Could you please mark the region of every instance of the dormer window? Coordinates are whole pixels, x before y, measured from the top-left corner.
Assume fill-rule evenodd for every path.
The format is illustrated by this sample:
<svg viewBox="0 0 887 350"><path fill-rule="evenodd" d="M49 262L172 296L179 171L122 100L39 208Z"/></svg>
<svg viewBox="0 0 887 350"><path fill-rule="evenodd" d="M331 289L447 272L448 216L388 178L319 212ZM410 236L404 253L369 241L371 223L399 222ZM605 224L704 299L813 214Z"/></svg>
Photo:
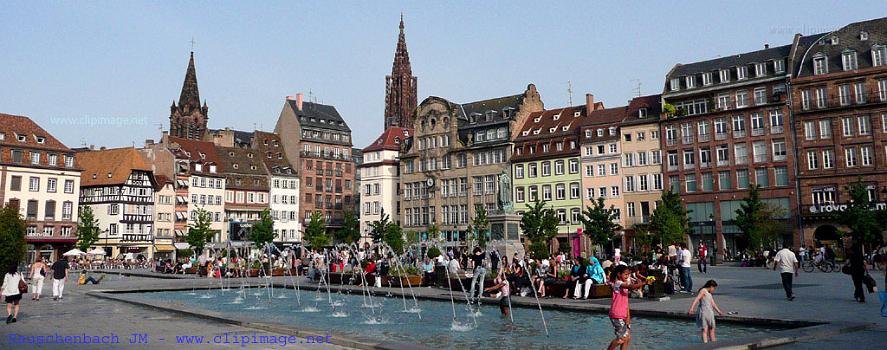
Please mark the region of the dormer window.
<svg viewBox="0 0 887 350"><path fill-rule="evenodd" d="M272 159L272 152L266 152L266 156L268 159Z"/></svg>
<svg viewBox="0 0 887 350"><path fill-rule="evenodd" d="M556 150L559 151L563 151L563 144L562 142L558 142L557 144L556 142Z"/></svg>
<svg viewBox="0 0 887 350"><path fill-rule="evenodd" d="M609 136L615 136L616 134L616 129L615 127L611 127L607 130L609 131Z"/></svg>
<svg viewBox="0 0 887 350"><path fill-rule="evenodd" d="M567 130L568 132L569 126L568 124L567 126L563 126L562 129L562 131L566 132Z"/></svg>
<svg viewBox="0 0 887 350"><path fill-rule="evenodd" d="M581 115L581 112L579 111L575 111L573 115L575 117L573 118L578 117L582 116Z"/></svg>
<svg viewBox="0 0 887 350"><path fill-rule="evenodd" d="M712 84L713 83L712 78L712 73L710 72L706 72L708 73L703 73L702 78L704 87Z"/></svg>
<svg viewBox="0 0 887 350"><path fill-rule="evenodd" d="M542 152L547 153L549 150L549 144L543 144L542 147Z"/></svg>
<svg viewBox="0 0 887 350"><path fill-rule="evenodd" d="M505 118L512 118L515 109L512 107L506 107L502 110L504 117Z"/></svg>
<svg viewBox="0 0 887 350"><path fill-rule="evenodd" d="M5 140L5 133L0 132L0 141Z"/></svg>
<svg viewBox="0 0 887 350"><path fill-rule="evenodd" d="M229 151L228 155L231 157L235 157L233 156L235 155L233 151Z"/></svg>
<svg viewBox="0 0 887 350"><path fill-rule="evenodd" d="M592 130L585 130L585 138L591 138L592 134Z"/></svg>
<svg viewBox="0 0 887 350"><path fill-rule="evenodd" d="M491 110L485 113L485 121L490 122L488 121L492 121L492 119L496 112Z"/></svg>
<svg viewBox="0 0 887 350"><path fill-rule="evenodd" d="M202 164L195 164L195 171L200 172L202 171Z"/></svg>
<svg viewBox="0 0 887 350"><path fill-rule="evenodd" d="M747 78L748 68L749 67L743 66L738 66L740 67L736 67L737 73L737 80L742 80Z"/></svg>
<svg viewBox="0 0 887 350"><path fill-rule="evenodd" d="M776 73L784 73L785 71L785 64L783 60L779 59L773 61L774 71Z"/></svg>
<svg viewBox="0 0 887 350"><path fill-rule="evenodd" d="M35 136L36 142L39 144L45 144L45 137L39 136Z"/></svg>
<svg viewBox="0 0 887 350"><path fill-rule="evenodd" d="M247 156L248 158L252 158L254 157L253 153L248 153Z"/></svg>
<svg viewBox="0 0 887 350"><path fill-rule="evenodd" d="M813 56L813 65L814 75L828 74L828 66L826 56L821 53L817 53L817 54Z"/></svg>
<svg viewBox="0 0 887 350"><path fill-rule="evenodd" d="M210 172L211 173L216 173L216 167L215 165L211 165L209 166Z"/></svg>
<svg viewBox="0 0 887 350"><path fill-rule="evenodd" d="M232 164L232 168L235 169L239 169L239 165L235 163L236 164Z"/></svg>
<svg viewBox="0 0 887 350"><path fill-rule="evenodd" d="M868 40L868 33L864 31L861 31L859 35L859 39L862 41L864 41Z"/></svg>
<svg viewBox="0 0 887 350"><path fill-rule="evenodd" d="M831 46L832 45L838 45L840 42L838 37L836 36L832 36L830 39Z"/></svg>
<svg viewBox="0 0 887 350"><path fill-rule="evenodd" d="M555 121L559 120L560 116L560 114L556 114L553 116L553 120Z"/></svg>
<svg viewBox="0 0 887 350"><path fill-rule="evenodd" d="M251 170L255 170L258 168L254 165L251 165Z"/></svg>
<svg viewBox="0 0 887 350"><path fill-rule="evenodd" d="M679 78L674 78L670 80L670 90L673 91L678 91L680 86L680 82Z"/></svg>
<svg viewBox="0 0 887 350"><path fill-rule="evenodd" d="M204 153L199 153L199 157L202 159L205 159L206 158L206 154Z"/></svg>
<svg viewBox="0 0 887 350"><path fill-rule="evenodd" d="M726 83L730 81L730 70L728 69L721 69L720 72L719 77L720 75L720 83Z"/></svg>
<svg viewBox="0 0 887 350"><path fill-rule="evenodd" d="M526 130L522 132L522 136L528 136L530 132L530 130Z"/></svg>
<svg viewBox="0 0 887 350"><path fill-rule="evenodd" d="M881 45L873 45L872 48L872 58L873 66L877 67L878 66L883 66L887 65L887 46ZM2 139L2 136L0 136L0 139Z"/></svg>
<svg viewBox="0 0 887 350"><path fill-rule="evenodd" d="M648 114L647 108L640 108L638 111L638 117L641 118L646 118Z"/></svg>
<svg viewBox="0 0 887 350"><path fill-rule="evenodd" d="M27 139L26 135L18 134L16 132L16 135L17 141L22 142L26 142Z"/></svg>
<svg viewBox="0 0 887 350"><path fill-rule="evenodd" d="M541 120L541 116L539 117L534 118L534 123L539 123Z"/></svg>
<svg viewBox="0 0 887 350"><path fill-rule="evenodd" d="M312 117L310 119L311 122L316 122L316 118Z"/></svg>
<svg viewBox="0 0 887 350"><path fill-rule="evenodd" d="M604 130L602 129L597 129L597 137L603 137L604 133Z"/></svg>
<svg viewBox="0 0 887 350"><path fill-rule="evenodd" d="M541 127L540 129L538 129L534 131L533 132L534 135L538 135L541 131Z"/></svg>
<svg viewBox="0 0 887 350"><path fill-rule="evenodd" d="M283 156L281 152L278 152L277 154L277 158L279 159L283 159Z"/></svg>
<svg viewBox="0 0 887 350"><path fill-rule="evenodd" d="M764 77L766 74L766 63L756 63L755 65L756 77Z"/></svg>
<svg viewBox="0 0 887 350"><path fill-rule="evenodd" d="M686 86L688 89L695 88L695 76L691 76L693 75L685 77L685 82Z"/></svg>
<svg viewBox="0 0 887 350"><path fill-rule="evenodd" d="M851 50L845 50L842 54L842 60L843 70L846 71L854 70L858 69L857 55L855 51Z"/></svg>
<svg viewBox="0 0 887 350"><path fill-rule="evenodd" d="M549 129L549 133L553 133L555 132L557 128L555 127L553 127Z"/></svg>

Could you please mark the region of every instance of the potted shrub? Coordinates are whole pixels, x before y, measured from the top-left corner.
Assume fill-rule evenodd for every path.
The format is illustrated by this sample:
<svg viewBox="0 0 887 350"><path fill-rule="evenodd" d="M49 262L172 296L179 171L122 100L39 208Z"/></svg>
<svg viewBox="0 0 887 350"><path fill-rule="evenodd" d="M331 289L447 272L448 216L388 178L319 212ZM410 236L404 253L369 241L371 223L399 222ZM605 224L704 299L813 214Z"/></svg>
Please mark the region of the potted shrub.
<svg viewBox="0 0 887 350"><path fill-rule="evenodd" d="M422 282L422 275L417 267L413 266L403 266L402 271L399 267L391 269L389 277L389 283L393 286L403 285L404 287L413 286L420 286Z"/></svg>

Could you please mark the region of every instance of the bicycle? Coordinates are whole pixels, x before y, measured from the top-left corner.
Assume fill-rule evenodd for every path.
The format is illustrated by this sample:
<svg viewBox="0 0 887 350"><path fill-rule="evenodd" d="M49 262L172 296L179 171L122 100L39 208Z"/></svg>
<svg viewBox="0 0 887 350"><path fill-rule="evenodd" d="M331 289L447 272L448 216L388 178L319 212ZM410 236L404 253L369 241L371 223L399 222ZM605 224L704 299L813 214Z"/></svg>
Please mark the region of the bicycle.
<svg viewBox="0 0 887 350"><path fill-rule="evenodd" d="M825 260L818 262L814 261L814 259L806 260L801 266L803 271L808 273L812 272L817 268L821 271L827 273L832 272L836 270L840 271L840 269L834 262L829 260Z"/></svg>

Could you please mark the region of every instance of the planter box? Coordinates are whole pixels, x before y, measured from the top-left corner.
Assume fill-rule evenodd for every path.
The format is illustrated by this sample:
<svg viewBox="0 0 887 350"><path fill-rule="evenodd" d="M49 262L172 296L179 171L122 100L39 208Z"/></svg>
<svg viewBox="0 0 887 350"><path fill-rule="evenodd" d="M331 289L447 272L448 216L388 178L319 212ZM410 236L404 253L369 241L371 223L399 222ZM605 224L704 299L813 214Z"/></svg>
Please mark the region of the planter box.
<svg viewBox="0 0 887 350"><path fill-rule="evenodd" d="M418 275L410 275L408 276L397 277L395 276L389 276L388 280L388 284L395 287L399 287L403 284L403 287L411 287L409 286L417 287L421 285L422 281L422 276Z"/></svg>

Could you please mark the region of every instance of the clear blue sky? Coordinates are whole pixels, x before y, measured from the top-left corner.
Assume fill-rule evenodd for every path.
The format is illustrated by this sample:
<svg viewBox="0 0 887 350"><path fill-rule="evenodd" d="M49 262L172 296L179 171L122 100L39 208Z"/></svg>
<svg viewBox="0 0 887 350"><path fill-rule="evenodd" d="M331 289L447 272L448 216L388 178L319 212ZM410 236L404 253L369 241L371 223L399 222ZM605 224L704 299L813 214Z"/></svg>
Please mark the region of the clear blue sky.
<svg viewBox="0 0 887 350"><path fill-rule="evenodd" d="M793 33L811 34L887 14L884 0L833 3L768 1L714 2L621 2L606 5L595 2L491 1L352 1L221 2L133 1L5 2L0 9L0 112L30 116L72 148L85 144L113 146L141 145L146 138L159 138L159 125L168 128L169 105L179 96L193 36L196 40L196 60L201 98L208 102L211 128L272 129L286 96L311 90L318 101L335 105L352 128L355 147L364 147L381 132L384 106L384 76L390 72L397 37L399 14L404 11L407 39L414 75L418 76L420 101L432 94L458 103L520 93L529 82L536 84L547 107L560 107L568 103L567 81L572 80L575 104L582 103L587 91L608 106L624 105L640 82L642 94L660 93L666 72L676 63L698 61L792 42ZM117 125L90 125L63 121L86 117L106 117Z"/></svg>

